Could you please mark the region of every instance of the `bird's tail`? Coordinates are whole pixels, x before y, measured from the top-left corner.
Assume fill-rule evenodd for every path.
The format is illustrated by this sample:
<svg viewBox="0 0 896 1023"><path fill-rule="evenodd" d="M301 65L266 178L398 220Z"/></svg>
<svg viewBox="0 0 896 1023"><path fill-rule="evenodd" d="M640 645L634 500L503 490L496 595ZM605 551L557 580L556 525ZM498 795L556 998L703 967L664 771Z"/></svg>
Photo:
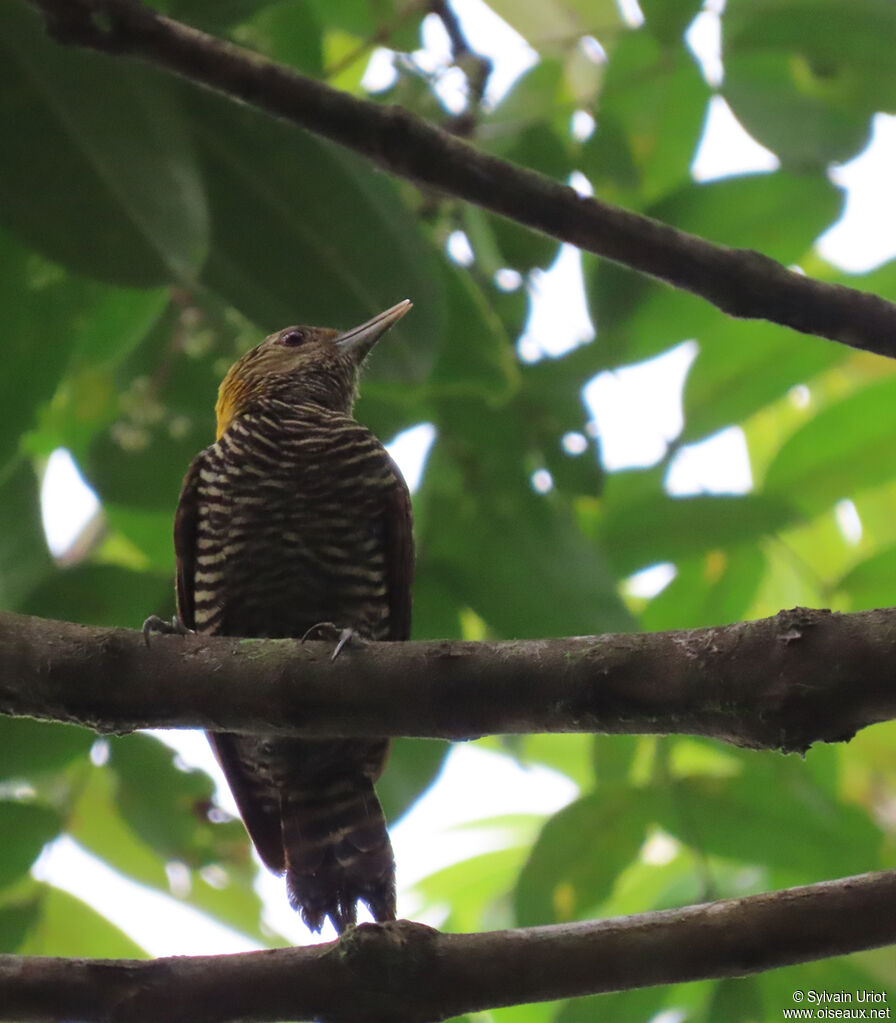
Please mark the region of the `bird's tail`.
<svg viewBox="0 0 896 1023"><path fill-rule="evenodd" d="M326 917L330 917L339 934L356 921L356 902L361 899L368 907L376 921L395 920L395 878L394 859L383 813L370 778L359 773L330 779L328 784L312 791L293 789L281 794L281 811L287 887L290 902L311 930L319 931Z"/></svg>

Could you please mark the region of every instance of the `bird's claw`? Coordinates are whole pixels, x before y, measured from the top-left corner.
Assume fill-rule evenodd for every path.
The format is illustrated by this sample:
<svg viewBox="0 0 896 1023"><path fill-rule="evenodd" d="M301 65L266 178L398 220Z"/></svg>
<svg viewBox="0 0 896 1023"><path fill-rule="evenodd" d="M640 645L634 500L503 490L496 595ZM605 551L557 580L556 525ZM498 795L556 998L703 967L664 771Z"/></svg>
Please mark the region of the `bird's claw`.
<svg viewBox="0 0 896 1023"><path fill-rule="evenodd" d="M143 622L142 631L145 644L148 648L150 644L150 636L154 633L170 635L170 634L187 635L194 631L186 627L179 615L174 615L169 622L156 615L151 615Z"/></svg>
<svg viewBox="0 0 896 1023"><path fill-rule="evenodd" d="M309 628L302 636L300 642L303 643L315 634L319 634L322 639L331 638L336 640L336 646L330 660L335 661L345 646L352 642L358 642L363 639L358 632L351 628L344 628L340 629L332 622L327 621L317 623Z"/></svg>
<svg viewBox="0 0 896 1023"><path fill-rule="evenodd" d="M323 638L328 638L335 637L338 633L338 629L334 622L328 621L321 621L313 625L306 630L301 637L300 644L304 644L309 639L318 634Z"/></svg>
<svg viewBox="0 0 896 1023"><path fill-rule="evenodd" d="M335 661L344 647L351 642L361 640L360 635L353 629L349 628L345 628L341 630L335 649L329 660Z"/></svg>

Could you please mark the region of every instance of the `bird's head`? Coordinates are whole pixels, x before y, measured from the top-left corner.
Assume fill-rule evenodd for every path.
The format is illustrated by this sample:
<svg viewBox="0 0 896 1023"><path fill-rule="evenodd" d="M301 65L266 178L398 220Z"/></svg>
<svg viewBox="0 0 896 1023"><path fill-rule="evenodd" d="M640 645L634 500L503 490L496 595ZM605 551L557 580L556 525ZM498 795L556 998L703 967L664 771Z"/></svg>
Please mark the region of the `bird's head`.
<svg viewBox="0 0 896 1023"><path fill-rule="evenodd" d="M343 332L330 328L303 326L291 326L274 333L235 362L220 385L216 407L217 434L219 438L237 416L272 398L294 405L315 404L335 411L350 412L356 394L361 365L379 338L410 310L412 302L404 300L362 324Z"/></svg>

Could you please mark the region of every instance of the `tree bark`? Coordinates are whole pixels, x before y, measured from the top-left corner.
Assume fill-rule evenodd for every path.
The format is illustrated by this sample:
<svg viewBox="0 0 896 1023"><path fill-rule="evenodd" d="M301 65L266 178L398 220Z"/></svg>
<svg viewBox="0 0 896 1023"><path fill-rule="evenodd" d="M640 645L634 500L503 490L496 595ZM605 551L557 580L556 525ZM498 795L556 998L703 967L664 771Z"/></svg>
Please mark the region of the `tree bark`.
<svg viewBox="0 0 896 1023"><path fill-rule="evenodd" d="M146 961L86 960L0 955L0 1001L4 1018L45 1023L67 1020L166 1023L318 1019L331 1023L424 1023L489 1008L686 981L732 977L896 942L896 871L886 871L742 898L616 919L473 934L444 934L411 921L362 925L330 944L219 956L175 957Z"/></svg>
<svg viewBox="0 0 896 1023"><path fill-rule="evenodd" d="M333 643L175 635L154 637L148 649L139 631L87 627L6 613L0 615L0 712L82 724L101 732L123 732L152 727L194 727L222 731L311 736L409 736L466 739L497 733L578 732L703 735L746 747L804 752L814 741L846 741L860 728L896 716L896 609L847 614L798 608L765 619L720 627L655 633L501 642L438 641L397 643L352 642L332 661Z"/></svg>
<svg viewBox="0 0 896 1023"><path fill-rule="evenodd" d="M618 262L702 297L733 317L764 319L878 354L896 357L896 306L875 295L807 277L758 252L717 245L647 217L577 193L572 188L481 151L401 109L350 96L253 53L165 17L134 0L26 0L45 14L51 34L59 41L137 57L286 120L359 153L385 170L424 186L471 202L561 240Z"/></svg>

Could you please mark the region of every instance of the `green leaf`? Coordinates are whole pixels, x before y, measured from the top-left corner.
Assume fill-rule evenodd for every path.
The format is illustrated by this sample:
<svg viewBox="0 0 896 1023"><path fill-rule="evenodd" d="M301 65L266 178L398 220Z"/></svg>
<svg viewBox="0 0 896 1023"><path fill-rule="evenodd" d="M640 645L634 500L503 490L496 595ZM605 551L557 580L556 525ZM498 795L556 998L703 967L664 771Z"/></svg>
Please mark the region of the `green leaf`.
<svg viewBox="0 0 896 1023"><path fill-rule="evenodd" d="M696 16L703 6L702 0L640 0L639 5L645 18L647 29L667 46L679 42L683 33Z"/></svg>
<svg viewBox="0 0 896 1023"><path fill-rule="evenodd" d="M718 319L718 312L706 301L605 260L595 260L586 255L583 265L590 314L599 331L599 341L596 345L594 374L601 369L639 362L665 351L684 340L702 336Z"/></svg>
<svg viewBox="0 0 896 1023"><path fill-rule="evenodd" d="M555 1023L595 1023L600 1020L620 1022L652 1020L667 1001L669 996L664 988L657 986L568 1000L555 1017Z"/></svg>
<svg viewBox="0 0 896 1023"><path fill-rule="evenodd" d="M601 35L614 29L622 23L620 12L616 3L611 0L539 0L535 2L520 2L516 0L492 0L489 6L533 45L546 52L557 48L567 40L591 33Z"/></svg>
<svg viewBox="0 0 896 1023"><path fill-rule="evenodd" d="M739 978L725 978L714 985L711 997L704 1017L705 1023L715 1023L719 1020L724 1020L728 1023L761 1023L768 1018L762 993L761 977L741 977Z"/></svg>
<svg viewBox="0 0 896 1023"><path fill-rule="evenodd" d="M832 590L847 595L849 602L849 609L854 611L892 606L894 596L894 579L896 579L896 547L891 546L860 562L856 565L833 585Z"/></svg>
<svg viewBox="0 0 896 1023"><path fill-rule="evenodd" d="M477 931L487 919L489 926L495 926L496 902L505 902L527 854L527 846L522 843L475 855L429 875L415 885L415 890L421 892L428 906L449 908L449 914L442 928L454 931ZM505 918L497 925L510 923Z"/></svg>
<svg viewBox="0 0 896 1023"><path fill-rule="evenodd" d="M744 420L755 412L786 394L793 386L810 381L815 375L848 357L841 346L819 339L803 336L797 344L793 333L775 325L755 321L745 322L718 316L701 337L700 351L689 372L684 387L685 426L680 439L684 442L692 441Z"/></svg>
<svg viewBox="0 0 896 1023"><path fill-rule="evenodd" d="M435 740L399 738L394 740L385 771L376 784L376 791L388 822L392 822L404 815L425 792L438 776L447 755L451 748L450 743Z"/></svg>
<svg viewBox="0 0 896 1023"><path fill-rule="evenodd" d="M27 955L59 954L64 949L66 955L95 958L146 958L145 951L117 927L101 916L86 903L62 890L49 885L39 885L40 916L20 950Z"/></svg>
<svg viewBox="0 0 896 1023"><path fill-rule="evenodd" d="M191 282L204 257L207 245L208 223L201 183L187 135L161 73L49 42L37 14L17 4L5 4L0 12L0 46L5 54L0 73L0 130L5 141L0 167L0 218L11 231L74 271L111 282L147 286L173 280Z"/></svg>
<svg viewBox="0 0 896 1023"><path fill-rule="evenodd" d="M582 145L580 167L603 198L642 209L672 189L690 181L690 167L703 130L710 91L690 53L682 46L671 51L661 46L648 31L629 32L614 46L601 93L597 128ZM674 5L662 0L662 8L667 11Z"/></svg>
<svg viewBox="0 0 896 1023"><path fill-rule="evenodd" d="M37 481L30 465L22 463L0 484L0 608L16 610L24 603L32 590L52 572L52 562L47 548L41 523Z"/></svg>
<svg viewBox="0 0 896 1023"><path fill-rule="evenodd" d="M858 0L846 8L835 0L732 0L722 17L725 58L725 79L723 91L736 116L754 137L777 153L786 165L823 168L832 162L845 162L865 144L872 111L896 109L896 76L887 43L896 31L896 12L888 0Z"/></svg>
<svg viewBox="0 0 896 1023"><path fill-rule="evenodd" d="M0 888L6 887L26 874L46 844L58 835L62 825L59 815L49 807L37 804L0 799L0 834L4 835L3 854L0 858Z"/></svg>
<svg viewBox="0 0 896 1023"><path fill-rule="evenodd" d="M834 107L803 88L803 79L812 77L811 69L803 66L801 74L794 74L793 63L785 53L749 53L742 55L733 55L727 59L723 95L737 118L752 137L778 156L784 165L798 169L817 169L833 163L846 163L867 144L870 128L869 112Z"/></svg>
<svg viewBox="0 0 896 1023"><path fill-rule="evenodd" d="M187 870L187 883L184 891L172 892L166 869L171 859L171 843L139 834L137 828L145 826L148 815L138 810L125 817L119 780L112 769L93 768L70 813L69 833L78 842L124 875L211 915L217 920L264 944L271 942L260 926L261 902L253 886L257 868L251 857L249 840L240 821L224 820L210 824L204 805L188 807L166 805L153 787L148 787L144 799L159 804L153 812L159 817L169 814L168 825L173 835L186 830L178 819L185 814L195 819L200 834L207 826L212 828L210 845L192 863L178 860ZM124 801L134 807L131 795L125 795ZM162 778L171 774L168 768Z"/></svg>
<svg viewBox="0 0 896 1023"><path fill-rule="evenodd" d="M113 565L80 564L75 566L59 569L32 591L22 605L23 613L93 625L111 625L139 629L147 616L170 603L172 584L170 577L134 571Z"/></svg>
<svg viewBox="0 0 896 1023"><path fill-rule="evenodd" d="M96 434L114 421L120 410L115 375L115 368L127 358L156 324L168 304L169 296L167 289L141 290L103 287L99 285L85 288L83 282L71 281L69 288L89 300L75 317L67 317L63 323L48 325L38 343L60 331L64 339L53 347L53 355L58 358L59 384L49 404L42 406L37 426L27 437L27 447L30 453L47 457L56 447L66 447L78 459L84 456ZM29 338L28 358L34 354L34 336ZM68 372L63 377L64 358L68 353ZM52 368L56 359L47 359L46 368Z"/></svg>
<svg viewBox="0 0 896 1023"><path fill-rule="evenodd" d="M27 779L36 772L56 770L88 752L96 738L92 731L73 725L22 718L0 716L0 779Z"/></svg>
<svg viewBox="0 0 896 1023"><path fill-rule="evenodd" d="M803 175L780 171L776 173L735 176L698 184L692 182L650 207L649 215L681 229L727 246L758 250L785 264L796 262L805 256L813 241L842 214L843 192L826 178L818 175Z"/></svg>
<svg viewBox="0 0 896 1023"><path fill-rule="evenodd" d="M49 400L56 389L75 346L72 325L89 316L92 303L107 291L70 277L61 269L36 256L6 234L0 231L0 306L2 310L4 371L0 385L0 471L19 453L23 434L34 426L41 405Z"/></svg>
<svg viewBox="0 0 896 1023"><path fill-rule="evenodd" d="M141 557L153 574L158 573L168 581L167 592L164 598L169 606L174 598L173 584L175 569L175 558L173 542L173 524L175 512L174 506L160 510L150 510L104 503L103 509L110 531L120 534L137 548Z"/></svg>
<svg viewBox="0 0 896 1023"><path fill-rule="evenodd" d="M514 136L523 126L550 123L554 117L563 92L563 68L560 59L543 58L520 76L494 111L486 116L483 133L491 149L500 153L503 146L512 144Z"/></svg>
<svg viewBox="0 0 896 1023"><path fill-rule="evenodd" d="M609 896L619 873L637 857L646 836L646 830L652 811L650 794L624 785L607 785L567 806L547 821L519 877L514 899L517 925L525 926L578 919L584 913L593 909Z"/></svg>
<svg viewBox="0 0 896 1023"><path fill-rule="evenodd" d="M789 882L816 881L872 869L879 864L881 833L864 812L856 807L839 805L824 797L817 787L807 781L802 771L792 771L779 760L772 769L754 764L751 770L736 778L690 777L675 782L669 802L658 804L660 823L665 830L699 851L739 861L768 865L780 871Z"/></svg>
<svg viewBox="0 0 896 1023"><path fill-rule="evenodd" d="M630 735L608 735L601 734L593 736L591 740L593 744L592 757L594 778L600 786L617 783L624 783L629 781L635 759L641 747L641 737Z"/></svg>
<svg viewBox="0 0 896 1023"><path fill-rule="evenodd" d="M213 783L205 773L196 769L180 769L175 762L175 754L158 740L145 734L110 739L109 769L116 775L115 800L123 818L148 845L166 859L176 859L193 868L214 862L219 858L221 842L226 847L241 838L242 826L236 821L213 823L207 814L212 805ZM144 780L151 777L156 783L149 791Z"/></svg>
<svg viewBox="0 0 896 1023"><path fill-rule="evenodd" d="M305 74L323 78L324 60L321 32L321 22L310 4L288 0L277 3L267 0L262 4L242 1L244 7L258 7L257 11L246 11L252 20L244 20L234 34L236 39L243 45L264 53L276 62L294 67Z"/></svg>
<svg viewBox="0 0 896 1023"><path fill-rule="evenodd" d="M755 598L766 567L764 555L759 547L755 544L710 550L704 556L678 561L676 578L650 601L641 616L642 627L649 631L723 625L743 619Z"/></svg>
<svg viewBox="0 0 896 1023"><path fill-rule="evenodd" d="M609 574L601 552L573 527L571 515L547 500L525 490L523 483L515 493L490 488L461 497L430 494L427 522L439 523L423 536L419 574L431 573L461 604L471 606L499 636L527 637L629 630L633 623L618 597L614 578ZM440 475L439 441L437 441L430 471L434 477Z"/></svg>
<svg viewBox="0 0 896 1023"><path fill-rule="evenodd" d="M271 0L154 0L153 6L164 11L171 17L211 32L219 32L273 6Z"/></svg>
<svg viewBox="0 0 896 1023"><path fill-rule="evenodd" d="M0 905L0 953L13 953L19 951L28 935L36 925L40 917L40 905L38 899L33 896L26 899L15 899Z"/></svg>
<svg viewBox="0 0 896 1023"><path fill-rule="evenodd" d="M337 5L328 0L308 0L309 5L314 12L319 23L357 37L365 41L372 38L379 38L384 28L388 29L385 45L398 50L416 48L419 44L419 17L408 17L409 10L413 14L414 8L409 8L399 0L384 0L373 5L366 0L342 0Z"/></svg>
<svg viewBox="0 0 896 1023"><path fill-rule="evenodd" d="M794 520L796 511L786 502L790 495L749 494L742 496L717 496L671 497L661 494L652 497L614 500L616 487L623 482L623 473L612 477L608 490L605 516L595 530L615 572L624 576L658 563L698 557L708 551L738 547L774 533Z"/></svg>
<svg viewBox="0 0 896 1023"><path fill-rule="evenodd" d="M442 275L445 316L440 333L445 339L427 382L441 395L474 395L491 403L502 402L519 387L520 372L508 337L502 323L490 307L488 298L468 275L446 261L442 266Z"/></svg>
<svg viewBox="0 0 896 1023"><path fill-rule="evenodd" d="M841 400L825 407L785 441L768 468L763 486L764 493L773 499L785 499L807 514L815 514L829 507L841 498L853 496L864 489L887 481L896 474L896 447L892 442L896 427L896 376L889 376L864 387Z"/></svg>

